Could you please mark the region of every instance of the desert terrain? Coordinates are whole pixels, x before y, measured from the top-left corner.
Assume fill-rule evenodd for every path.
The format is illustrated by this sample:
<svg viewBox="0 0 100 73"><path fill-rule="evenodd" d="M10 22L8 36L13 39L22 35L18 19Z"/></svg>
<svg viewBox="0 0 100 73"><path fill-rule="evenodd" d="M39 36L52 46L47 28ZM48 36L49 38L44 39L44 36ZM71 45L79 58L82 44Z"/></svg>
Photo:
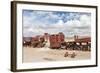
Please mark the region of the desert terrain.
<svg viewBox="0 0 100 73"><path fill-rule="evenodd" d="M68 61L72 60L70 61L74 60L72 61L77 60L81 60L90 59L91 57L91 52L89 51L78 51L72 50L58 49L51 49L46 47L40 48L27 47L23 47L23 61L22 59L23 63L39 62L54 61ZM72 59L71 55L74 51L75 55L74 59L73 57ZM66 57L64 57L64 56L67 51L69 55Z"/></svg>

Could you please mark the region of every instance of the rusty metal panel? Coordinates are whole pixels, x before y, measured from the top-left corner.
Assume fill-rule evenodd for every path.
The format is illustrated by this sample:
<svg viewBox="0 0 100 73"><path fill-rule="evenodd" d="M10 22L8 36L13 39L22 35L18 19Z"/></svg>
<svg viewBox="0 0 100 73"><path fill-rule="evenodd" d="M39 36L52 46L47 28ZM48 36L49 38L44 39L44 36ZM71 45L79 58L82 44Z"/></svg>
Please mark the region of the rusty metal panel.
<svg viewBox="0 0 100 73"><path fill-rule="evenodd" d="M50 40L50 47L53 48L60 48L61 47L61 43L64 42L64 35L62 34L52 34L54 35L50 35L49 42Z"/></svg>

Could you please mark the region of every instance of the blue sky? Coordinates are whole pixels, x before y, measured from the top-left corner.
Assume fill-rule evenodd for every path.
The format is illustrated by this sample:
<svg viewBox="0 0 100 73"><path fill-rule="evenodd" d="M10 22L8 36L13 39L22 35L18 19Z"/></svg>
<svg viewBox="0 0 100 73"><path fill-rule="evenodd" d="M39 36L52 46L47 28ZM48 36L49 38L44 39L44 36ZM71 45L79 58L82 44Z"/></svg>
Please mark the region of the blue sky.
<svg viewBox="0 0 100 73"><path fill-rule="evenodd" d="M52 34L62 32L67 36L81 35L81 37L84 33L85 36L90 36L91 32L91 13L79 12L66 12L58 11L60 12L56 11L45 11L29 10L23 10L23 32L24 36L28 36L29 37L37 35L43 35L45 32L48 33Z"/></svg>

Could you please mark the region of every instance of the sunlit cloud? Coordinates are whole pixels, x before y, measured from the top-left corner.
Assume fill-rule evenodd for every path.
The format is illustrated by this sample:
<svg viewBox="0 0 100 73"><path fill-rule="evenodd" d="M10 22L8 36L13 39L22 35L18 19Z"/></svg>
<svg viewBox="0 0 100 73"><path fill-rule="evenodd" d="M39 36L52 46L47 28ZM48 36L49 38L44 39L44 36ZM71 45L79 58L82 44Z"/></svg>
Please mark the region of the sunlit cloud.
<svg viewBox="0 0 100 73"><path fill-rule="evenodd" d="M24 36L28 36L29 38L29 36L42 35L45 33L49 33L52 34L62 32L67 36L79 35L83 35L83 34L87 36L90 36L91 34L91 14L89 13L72 12L59 12L55 11L57 12L51 11L39 11L27 10L23 10L23 34Z"/></svg>

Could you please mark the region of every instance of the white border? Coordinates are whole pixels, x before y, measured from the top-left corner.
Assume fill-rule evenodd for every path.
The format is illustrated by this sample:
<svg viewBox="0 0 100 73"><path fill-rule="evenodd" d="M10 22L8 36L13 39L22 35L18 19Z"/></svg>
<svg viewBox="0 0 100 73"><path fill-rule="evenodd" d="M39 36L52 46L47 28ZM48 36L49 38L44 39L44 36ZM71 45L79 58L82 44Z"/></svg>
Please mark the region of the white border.
<svg viewBox="0 0 100 73"><path fill-rule="evenodd" d="M33 5L21 4L17 4L17 69L30 69L34 68L32 69L39 68L43 68L56 67L71 66L75 66L90 65L95 65L96 54L95 54L96 52L95 47L96 49L96 44L95 42L96 38L94 34L96 34L95 27L96 29L96 20L93 19L96 19L96 15L95 11L96 13L95 9L91 8L74 7L63 7L55 6L51 6L47 5L49 6L39 5ZM58 11L64 11L79 12L90 12L91 14L91 24L92 22L91 27L91 42L92 40L91 45L91 49L92 47L91 52L91 58L90 60L86 60L70 61L65 62L67 61L50 62L47 62L43 63L45 62L41 62L35 63L37 62L33 63L22 63L22 9L35 10L43 10Z"/></svg>

